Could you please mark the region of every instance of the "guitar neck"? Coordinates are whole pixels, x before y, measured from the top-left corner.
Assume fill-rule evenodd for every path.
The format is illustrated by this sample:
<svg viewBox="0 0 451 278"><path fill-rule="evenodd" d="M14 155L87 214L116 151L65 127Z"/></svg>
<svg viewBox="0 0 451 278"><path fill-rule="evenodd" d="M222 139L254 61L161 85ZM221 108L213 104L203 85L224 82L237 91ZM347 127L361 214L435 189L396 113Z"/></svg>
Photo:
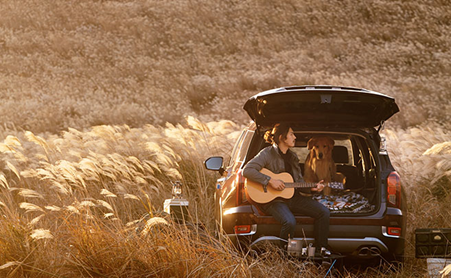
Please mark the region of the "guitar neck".
<svg viewBox="0 0 451 278"><path fill-rule="evenodd" d="M293 183L284 183L286 188L313 188L317 186L317 183L301 182L295 182ZM338 182L333 182L329 183L324 183L325 186L328 186L335 189L343 189L343 184Z"/></svg>
<svg viewBox="0 0 451 278"><path fill-rule="evenodd" d="M284 183L286 188L313 188L317 186L317 183L300 182L296 182L294 183Z"/></svg>

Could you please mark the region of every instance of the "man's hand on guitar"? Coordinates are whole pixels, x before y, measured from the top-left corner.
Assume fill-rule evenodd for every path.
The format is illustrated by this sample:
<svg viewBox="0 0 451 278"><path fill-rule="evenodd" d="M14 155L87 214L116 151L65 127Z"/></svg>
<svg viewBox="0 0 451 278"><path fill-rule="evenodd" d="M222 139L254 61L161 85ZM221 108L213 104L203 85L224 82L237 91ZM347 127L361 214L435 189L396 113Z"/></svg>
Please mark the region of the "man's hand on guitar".
<svg viewBox="0 0 451 278"><path fill-rule="evenodd" d="M285 189L285 185L283 181L279 179L275 179L271 178L268 183L272 188L276 190L281 191Z"/></svg>
<svg viewBox="0 0 451 278"><path fill-rule="evenodd" d="M322 180L320 181L315 185L317 185L316 187L311 189L311 191L322 192L325 187L326 186L322 183L325 181Z"/></svg>

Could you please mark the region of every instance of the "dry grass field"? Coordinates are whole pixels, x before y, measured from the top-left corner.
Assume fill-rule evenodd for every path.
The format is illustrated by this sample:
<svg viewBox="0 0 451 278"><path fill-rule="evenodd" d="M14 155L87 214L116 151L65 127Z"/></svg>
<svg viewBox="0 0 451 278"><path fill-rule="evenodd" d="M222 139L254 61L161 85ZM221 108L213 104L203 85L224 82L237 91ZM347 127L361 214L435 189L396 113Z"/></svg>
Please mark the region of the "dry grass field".
<svg viewBox="0 0 451 278"><path fill-rule="evenodd" d="M362 87L395 97L401 111L388 122L382 132L386 135L391 159L401 176L409 201L406 261L403 270L394 272L386 265L357 270L345 270L342 277L426 277L426 262L414 256L414 229L420 227L451 227L451 33L451 3L447 0L341 0L280 0L209 1L205 0L20 0L2 0L0 7L0 277L269 277L323 277L327 270L285 259L273 250L257 258L236 251L212 236L214 221L212 213L215 173L205 171L201 162L211 155L228 155L242 126L249 121L241 107L248 97L260 91L285 85L328 84ZM163 201L171 196L171 181L183 181L185 195L190 202L190 213L201 228L179 225L161 216Z"/></svg>

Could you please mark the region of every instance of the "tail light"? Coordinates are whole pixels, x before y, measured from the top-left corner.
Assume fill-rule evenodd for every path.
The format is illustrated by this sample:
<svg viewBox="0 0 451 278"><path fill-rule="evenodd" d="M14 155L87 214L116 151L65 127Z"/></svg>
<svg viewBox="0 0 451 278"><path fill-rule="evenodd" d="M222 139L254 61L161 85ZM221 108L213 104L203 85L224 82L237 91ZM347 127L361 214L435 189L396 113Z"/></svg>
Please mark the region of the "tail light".
<svg viewBox="0 0 451 278"><path fill-rule="evenodd" d="M401 185L400 176L396 173L398 172L391 172L388 177L387 180L387 199L389 206L391 206L399 208L401 207Z"/></svg>
<svg viewBox="0 0 451 278"><path fill-rule="evenodd" d="M244 186L245 182L245 178L242 174L242 170L239 170L236 176L235 182L236 184L236 205L240 205L242 203L247 201L247 198L246 198Z"/></svg>

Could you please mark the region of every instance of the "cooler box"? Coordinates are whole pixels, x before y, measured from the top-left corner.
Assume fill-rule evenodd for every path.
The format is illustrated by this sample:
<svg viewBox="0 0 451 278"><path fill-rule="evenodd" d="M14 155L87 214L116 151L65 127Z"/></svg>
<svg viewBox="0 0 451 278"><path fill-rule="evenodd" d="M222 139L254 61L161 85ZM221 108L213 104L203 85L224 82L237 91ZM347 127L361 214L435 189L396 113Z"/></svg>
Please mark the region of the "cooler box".
<svg viewBox="0 0 451 278"><path fill-rule="evenodd" d="M451 229L430 228L428 229L415 229L415 248L416 258L451 258Z"/></svg>
<svg viewBox="0 0 451 278"><path fill-rule="evenodd" d="M189 201L185 199L179 198L174 198L172 199L166 199L164 203L164 211L174 217L175 219L180 220L184 220L188 218L188 209Z"/></svg>

